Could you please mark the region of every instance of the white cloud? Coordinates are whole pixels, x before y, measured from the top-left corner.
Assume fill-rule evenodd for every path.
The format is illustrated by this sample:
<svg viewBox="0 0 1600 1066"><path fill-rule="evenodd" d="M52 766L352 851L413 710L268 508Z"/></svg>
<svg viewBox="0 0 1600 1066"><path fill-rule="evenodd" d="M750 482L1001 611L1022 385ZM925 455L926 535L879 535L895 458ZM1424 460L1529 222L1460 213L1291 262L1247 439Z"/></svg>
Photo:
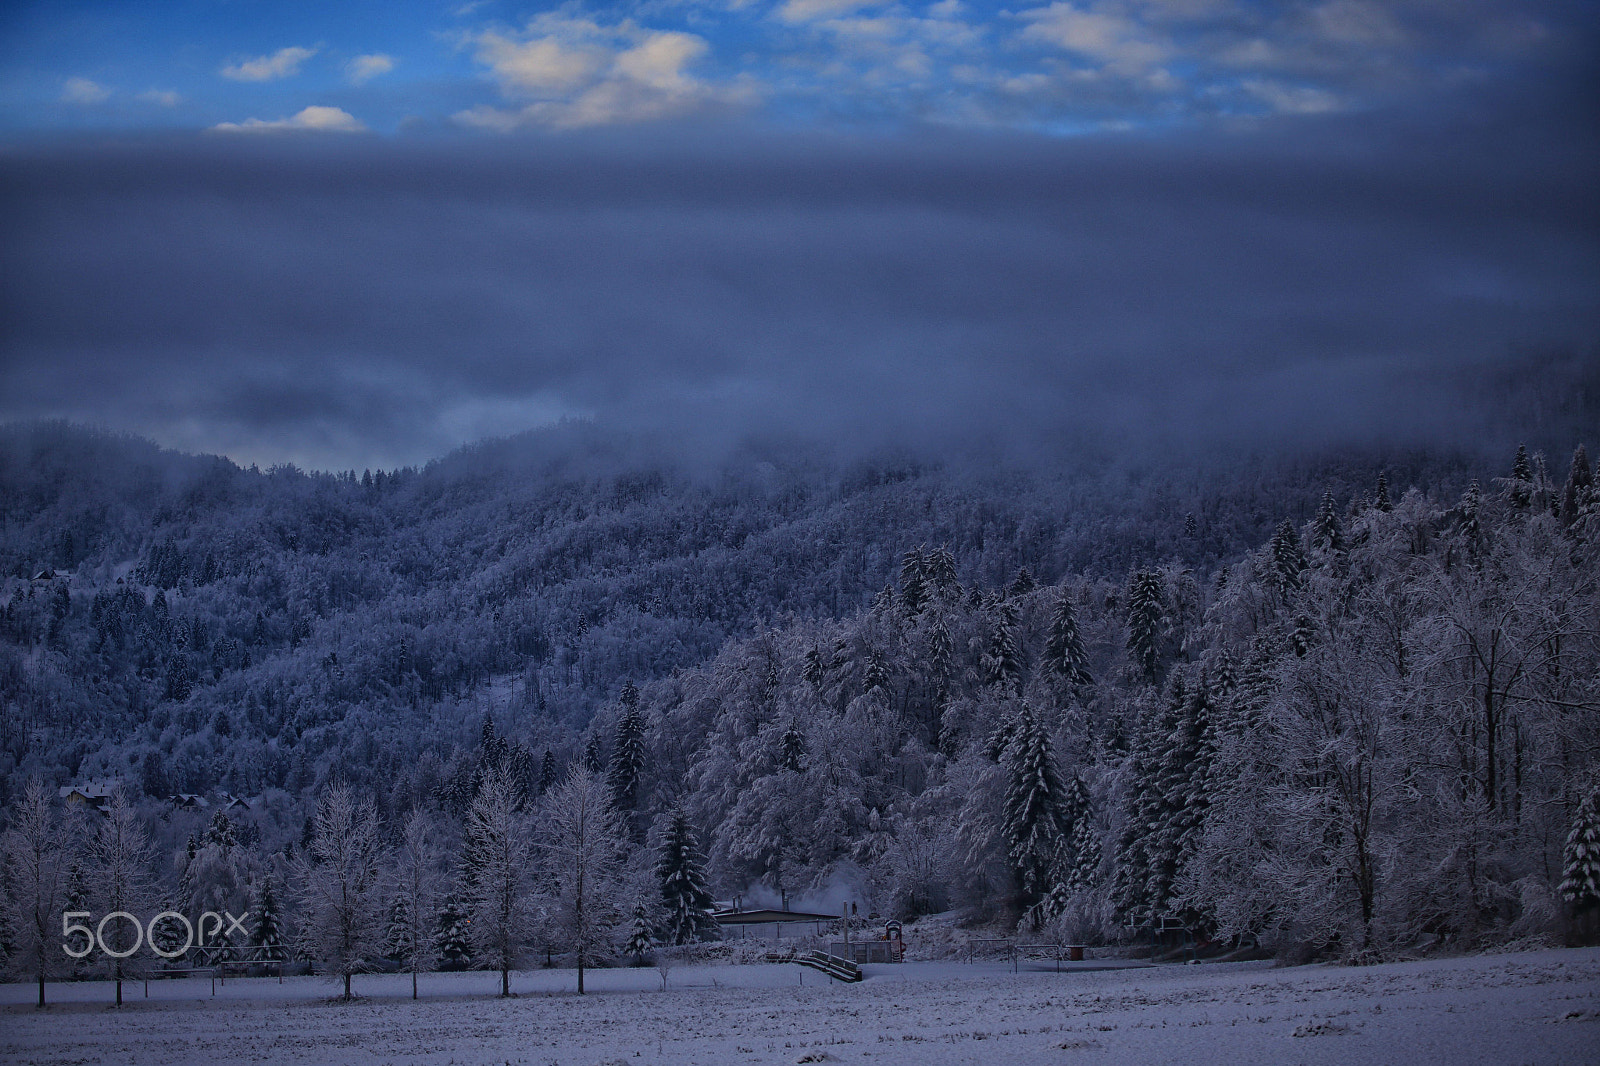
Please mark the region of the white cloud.
<svg viewBox="0 0 1600 1066"><path fill-rule="evenodd" d="M375 77L391 72L395 67L396 63L392 56L384 54L368 54L354 57L345 66L346 77L351 83L360 85Z"/></svg>
<svg viewBox="0 0 1600 1066"><path fill-rule="evenodd" d="M108 89L89 79L81 77L71 77L65 81L61 97L63 101L76 104L91 105L103 102L111 95Z"/></svg>
<svg viewBox="0 0 1600 1066"><path fill-rule="evenodd" d="M1099 62L1118 74L1134 74L1142 72L1166 59L1171 53L1170 45L1150 37L1141 23L1109 11L1089 11L1058 0L1047 7L1030 9L1019 13L1019 17L1030 24L1020 34L1023 40L1046 43Z"/></svg>
<svg viewBox="0 0 1600 1066"><path fill-rule="evenodd" d="M170 90L158 90L153 88L138 94L138 100L166 107L174 107L181 103L183 99L178 92Z"/></svg>
<svg viewBox="0 0 1600 1066"><path fill-rule="evenodd" d="M807 22L825 18L834 18L852 13L864 7L880 5L881 0L786 0L776 11L777 17L784 22L793 23Z"/></svg>
<svg viewBox="0 0 1600 1066"><path fill-rule="evenodd" d="M300 47L286 47L270 55L257 57L223 67L220 72L223 77L240 81L266 81L289 77L298 74L302 64L316 54L317 50Z"/></svg>
<svg viewBox="0 0 1600 1066"><path fill-rule="evenodd" d="M1344 103L1336 94L1316 87L1287 85L1278 82L1261 79L1252 79L1241 82L1240 87L1252 96L1266 104L1277 114L1318 114L1336 111L1344 108Z"/></svg>
<svg viewBox="0 0 1600 1066"><path fill-rule="evenodd" d="M367 129L362 123L347 112L335 106L308 106L290 118L274 120L249 119L242 123L220 123L210 128L214 131L225 132L277 132L284 131L361 132Z"/></svg>
<svg viewBox="0 0 1600 1066"><path fill-rule="evenodd" d="M641 121L684 114L711 104L740 102L750 97L749 85L715 86L696 78L689 69L710 51L706 40L690 33L646 29L629 20L608 27L592 20L552 13L534 18L520 38L490 31L476 36L477 60L489 69L507 96L531 101L514 110L481 106L454 116L463 125L503 131L527 124L567 128Z"/></svg>

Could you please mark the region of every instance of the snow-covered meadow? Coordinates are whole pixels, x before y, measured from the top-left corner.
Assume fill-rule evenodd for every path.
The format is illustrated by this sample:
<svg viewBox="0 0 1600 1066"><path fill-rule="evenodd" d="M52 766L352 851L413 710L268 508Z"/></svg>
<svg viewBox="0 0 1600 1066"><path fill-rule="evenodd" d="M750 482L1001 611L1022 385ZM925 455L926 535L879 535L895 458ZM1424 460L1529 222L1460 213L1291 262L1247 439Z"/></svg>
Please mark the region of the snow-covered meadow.
<svg viewBox="0 0 1600 1066"><path fill-rule="evenodd" d="M31 1004L33 985L0 987L0 1061L19 1064L346 1063L790 1063L801 1062L948 1063L1197 1062L1582 1064L1600 1062L1600 949L1542 951L1378 965L1278 968L1262 962L1055 972L1053 964L1024 965L1019 974L997 963L938 962L869 966L863 983L848 986L790 965L681 966L669 972L665 992L655 969L607 969L589 974L589 995L577 997L570 970L516 973L511 1000L496 999L497 973L426 974L420 1002L412 1002L407 975L360 977L357 1003L337 1003L334 986L317 978L232 979L212 990L209 980L182 980L130 986L128 1006L114 1009L108 983L57 984L48 989L54 1005L40 1013Z"/></svg>

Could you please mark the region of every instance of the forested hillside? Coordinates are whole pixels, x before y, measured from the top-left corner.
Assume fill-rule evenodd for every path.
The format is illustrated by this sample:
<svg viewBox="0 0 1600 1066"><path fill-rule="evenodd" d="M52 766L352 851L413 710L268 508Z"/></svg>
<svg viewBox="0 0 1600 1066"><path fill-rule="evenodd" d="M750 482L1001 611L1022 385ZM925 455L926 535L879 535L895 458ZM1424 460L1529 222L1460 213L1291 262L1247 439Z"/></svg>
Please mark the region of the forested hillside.
<svg viewBox="0 0 1600 1066"><path fill-rule="evenodd" d="M581 424L473 447L421 469L318 475L169 453L143 442L56 424L6 427L0 440L0 701L4 707L0 781L13 808L30 778L52 786L119 778L133 801L193 793L250 796L252 811L213 818L146 802L161 849L150 871L174 906L250 905L315 837L310 815L334 783L371 797L391 842L414 810L461 832L492 783L509 805L535 804L579 761L606 775L628 839L657 846L673 829L704 842L711 887L721 894L853 895L907 916L951 907L1092 939L1178 920L1194 930L1297 950L1378 951L1428 938L1478 938L1550 931L1562 909L1563 842L1600 766L1600 500L1584 450L1548 462L1523 450L1494 470L1463 457L1386 453L1190 465L1169 457L1107 457L1076 468L982 469L968 462L744 452L717 465L639 461L631 444ZM437 915L441 931L466 918L464 887Z"/></svg>

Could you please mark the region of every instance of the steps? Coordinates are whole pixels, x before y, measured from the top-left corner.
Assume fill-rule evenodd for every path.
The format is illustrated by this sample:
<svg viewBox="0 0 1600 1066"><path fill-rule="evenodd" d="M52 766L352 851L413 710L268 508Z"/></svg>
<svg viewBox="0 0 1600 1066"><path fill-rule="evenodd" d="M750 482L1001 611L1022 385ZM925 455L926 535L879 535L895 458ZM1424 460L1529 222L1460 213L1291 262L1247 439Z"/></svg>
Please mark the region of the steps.
<svg viewBox="0 0 1600 1066"><path fill-rule="evenodd" d="M849 983L861 982L864 976L859 965L849 960L820 951L812 951L806 955L794 957L793 961L799 964L827 974L835 979Z"/></svg>

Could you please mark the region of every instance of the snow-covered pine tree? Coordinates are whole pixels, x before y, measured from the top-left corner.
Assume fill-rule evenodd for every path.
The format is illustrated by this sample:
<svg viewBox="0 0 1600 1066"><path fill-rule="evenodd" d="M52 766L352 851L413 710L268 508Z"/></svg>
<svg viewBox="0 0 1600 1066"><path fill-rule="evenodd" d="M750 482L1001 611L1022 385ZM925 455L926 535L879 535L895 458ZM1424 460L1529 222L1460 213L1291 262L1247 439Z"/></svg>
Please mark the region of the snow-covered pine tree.
<svg viewBox="0 0 1600 1066"><path fill-rule="evenodd" d="M1560 893L1576 913L1600 908L1600 788L1597 788L1580 806L1567 839L1564 850L1563 880L1560 886Z"/></svg>
<svg viewBox="0 0 1600 1066"><path fill-rule="evenodd" d="M1025 567L1021 567L1006 590L1007 597L1016 597L1025 595L1031 592L1037 587L1037 583L1030 571Z"/></svg>
<svg viewBox="0 0 1600 1066"><path fill-rule="evenodd" d="M959 599L963 591L957 576L954 555L948 547L942 545L926 555L926 581L931 595L952 602Z"/></svg>
<svg viewBox="0 0 1600 1066"><path fill-rule="evenodd" d="M798 773L804 770L807 751L804 736L792 720L780 738L780 747L778 757L778 764L781 769Z"/></svg>
<svg viewBox="0 0 1600 1066"><path fill-rule="evenodd" d="M625 709L616 729L612 758L608 774L608 783L613 807L620 813L632 812L637 807L637 790L645 759L645 722L643 714L639 711L637 691L633 690L632 702L624 702ZM631 681L624 690L625 694L632 688Z"/></svg>
<svg viewBox="0 0 1600 1066"><path fill-rule="evenodd" d="M1046 642L1043 665L1053 675L1068 685L1088 685L1094 682L1088 668L1088 657L1074 612L1070 589L1062 587L1051 620Z"/></svg>
<svg viewBox="0 0 1600 1066"><path fill-rule="evenodd" d="M474 955L469 934L469 917L466 905L459 895L453 894L446 898L438 914L438 931L435 943L442 970L453 971L470 969L473 964Z"/></svg>
<svg viewBox="0 0 1600 1066"><path fill-rule="evenodd" d="M624 944L623 953L634 957L634 966L642 966L646 963L644 956L654 947L655 943L646 909L643 904L637 904L633 909L629 935Z"/></svg>
<svg viewBox="0 0 1600 1066"><path fill-rule="evenodd" d="M1002 602L995 607L995 616L982 658L985 680L1008 694L1020 694L1023 671L1022 657L1016 634L1018 619L1015 605L1009 602Z"/></svg>
<svg viewBox="0 0 1600 1066"><path fill-rule="evenodd" d="M1092 887L1098 879L1102 856L1098 831L1096 826L1091 797L1081 778L1074 775L1068 787L1064 803L1064 820L1068 827L1062 857L1066 863L1057 872L1058 881L1073 892Z"/></svg>
<svg viewBox="0 0 1600 1066"><path fill-rule="evenodd" d="M1023 908L1031 907L1050 887L1059 848L1068 828L1064 823L1065 790L1054 762L1048 731L1024 700L1018 713L1016 734L1003 754L1006 788L1003 810L1003 829L1011 864L1016 876Z"/></svg>
<svg viewBox="0 0 1600 1066"><path fill-rule="evenodd" d="M1313 522L1312 533L1312 546L1317 550L1324 553L1338 553L1344 549L1344 537L1342 523L1332 490L1325 490L1322 496L1317 514Z"/></svg>
<svg viewBox="0 0 1600 1066"><path fill-rule="evenodd" d="M411 914L408 902L403 893L397 890L392 895L387 910L383 942L385 958L396 960L404 958L410 943Z"/></svg>
<svg viewBox="0 0 1600 1066"><path fill-rule="evenodd" d="M604 771L605 763L598 733L590 732L583 752L582 761L583 766L593 774L599 774Z"/></svg>
<svg viewBox="0 0 1600 1066"><path fill-rule="evenodd" d="M1377 481L1376 495L1373 504L1379 511L1386 513L1393 511L1393 505L1390 497L1389 484L1386 472L1380 472Z"/></svg>
<svg viewBox="0 0 1600 1066"><path fill-rule="evenodd" d="M1167 624L1165 604L1165 583L1159 571L1140 569L1131 576L1128 590L1127 649L1138 677L1147 684L1156 684L1160 677L1162 644Z"/></svg>
<svg viewBox="0 0 1600 1066"><path fill-rule="evenodd" d="M909 618L914 617L921 612L928 599L928 586L926 578L927 561L924 555L924 546L918 545L904 552L900 575L901 588L900 593L901 608L905 616Z"/></svg>
<svg viewBox="0 0 1600 1066"><path fill-rule="evenodd" d="M287 959L286 934L281 910L270 874L263 875L256 889L249 920L250 944L260 950L260 957L265 960L280 961Z"/></svg>
<svg viewBox="0 0 1600 1066"><path fill-rule="evenodd" d="M1301 587L1301 574L1307 564L1294 523L1286 518L1277 528L1270 542L1270 548L1273 564L1272 577L1273 585L1280 595L1287 596Z"/></svg>
<svg viewBox="0 0 1600 1066"><path fill-rule="evenodd" d="M1589 502L1594 489L1594 474L1587 457L1585 445L1579 444L1574 452L1569 469L1569 474L1562 493L1560 517L1563 522L1569 525L1573 523Z"/></svg>
<svg viewBox="0 0 1600 1066"><path fill-rule="evenodd" d="M554 752L547 748L543 755L540 768L537 795L542 796L558 781L558 770Z"/></svg>
<svg viewBox="0 0 1600 1066"><path fill-rule="evenodd" d="M1203 672L1175 702L1177 712L1158 771L1157 786L1162 795L1164 817L1157 830L1152 869L1155 878L1151 891L1152 900L1162 907L1172 898L1173 887L1200 845L1207 813L1211 805L1211 769L1216 750L1209 682ZM1183 916L1192 922L1198 915Z"/></svg>
<svg viewBox="0 0 1600 1066"><path fill-rule="evenodd" d="M686 811L680 806L670 810L658 850L655 871L659 884L665 916L663 927L663 941L671 946L715 937L717 926L711 916L713 902L705 874L705 859L700 850Z"/></svg>
<svg viewBox="0 0 1600 1066"><path fill-rule="evenodd" d="M1525 444L1519 444L1513 463L1513 469L1509 478L1504 479L1505 498L1512 508L1519 512L1526 511L1531 504L1535 485L1534 473Z"/></svg>

